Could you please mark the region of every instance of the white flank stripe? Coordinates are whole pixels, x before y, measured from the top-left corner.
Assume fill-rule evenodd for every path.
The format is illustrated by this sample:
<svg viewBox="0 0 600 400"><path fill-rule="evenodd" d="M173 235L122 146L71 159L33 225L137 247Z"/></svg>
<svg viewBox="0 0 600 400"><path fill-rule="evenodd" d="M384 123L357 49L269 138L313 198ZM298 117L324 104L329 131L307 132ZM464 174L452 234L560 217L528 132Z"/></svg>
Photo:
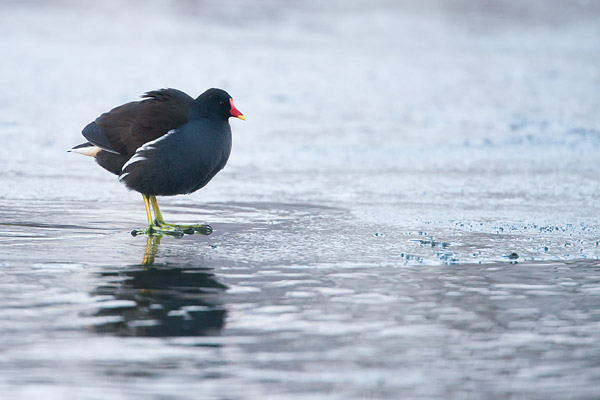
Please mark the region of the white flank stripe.
<svg viewBox="0 0 600 400"><path fill-rule="evenodd" d="M155 148L154 145L160 142L170 135L177 131L174 129L169 131L164 135L152 141L146 143L137 149L135 153L131 159L127 161L122 168L122 174L128 166L136 162L147 160L147 158L141 155L142 152L156 150L156 146ZM126 175L122 175L123 177Z"/></svg>
<svg viewBox="0 0 600 400"><path fill-rule="evenodd" d="M118 180L121 181L128 175L131 173L127 172L124 172L126 173L122 173L121 176L120 174Z"/></svg>
<svg viewBox="0 0 600 400"><path fill-rule="evenodd" d="M126 168L134 163L142 161L147 160L147 158L142 156L137 152L136 152L133 157L129 160L127 162L122 168L122 170L123 172Z"/></svg>
<svg viewBox="0 0 600 400"><path fill-rule="evenodd" d="M169 131L164 135L152 141L148 142L144 144L138 149L135 151L139 151L140 149L144 149L147 147L153 149L154 149L153 145L158 143L163 140L167 138L166 137L176 132L176 129L173 129Z"/></svg>

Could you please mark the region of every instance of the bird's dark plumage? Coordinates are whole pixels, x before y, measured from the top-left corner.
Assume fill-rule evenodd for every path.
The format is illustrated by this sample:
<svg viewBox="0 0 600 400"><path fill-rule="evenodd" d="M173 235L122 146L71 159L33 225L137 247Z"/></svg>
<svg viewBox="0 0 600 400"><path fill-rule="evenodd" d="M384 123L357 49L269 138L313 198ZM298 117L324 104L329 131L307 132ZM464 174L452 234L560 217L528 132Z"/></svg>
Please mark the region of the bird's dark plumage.
<svg viewBox="0 0 600 400"><path fill-rule="evenodd" d="M165 135L140 147L122 168L119 180L132 189L145 194L156 195L169 195L191 193L201 188L213 178L215 174L223 168L229 157L231 149L231 130L227 121L204 119L202 120L193 120L182 126L170 131ZM204 133L199 137L200 132Z"/></svg>
<svg viewBox="0 0 600 400"><path fill-rule="evenodd" d="M100 166L119 176L119 180L129 188L147 195L171 195L191 193L207 184L225 165L229 157L232 143L230 126L227 119L232 116L245 118L234 106L230 94L220 89L209 89L195 99L177 89L162 89L145 93L142 100L121 105L102 115L83 129L82 134L89 142L72 148L81 150L94 145L98 152L92 154Z"/></svg>

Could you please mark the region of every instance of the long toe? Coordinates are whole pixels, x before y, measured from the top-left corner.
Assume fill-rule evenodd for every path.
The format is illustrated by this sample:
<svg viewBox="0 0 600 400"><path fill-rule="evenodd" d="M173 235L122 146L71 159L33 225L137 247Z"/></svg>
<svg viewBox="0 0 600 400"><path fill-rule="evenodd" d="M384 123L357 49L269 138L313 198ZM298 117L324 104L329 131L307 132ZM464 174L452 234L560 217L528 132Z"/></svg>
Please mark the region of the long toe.
<svg viewBox="0 0 600 400"><path fill-rule="evenodd" d="M197 233L204 235L210 235L213 231L212 227L209 225L198 225L193 228Z"/></svg>
<svg viewBox="0 0 600 400"><path fill-rule="evenodd" d="M130 232L132 236L144 235L148 235L151 236L152 234L152 233L149 226L148 228L142 229L135 229Z"/></svg>
<svg viewBox="0 0 600 400"><path fill-rule="evenodd" d="M167 229L161 228L161 232L166 235L171 236L176 238L180 238L184 236L184 232L180 229Z"/></svg>
<svg viewBox="0 0 600 400"><path fill-rule="evenodd" d="M162 222L160 225L162 227L170 227L180 229L183 233L188 234L192 234L196 233L204 235L209 235L213 232L213 228L209 225L205 224L174 224Z"/></svg>
<svg viewBox="0 0 600 400"><path fill-rule="evenodd" d="M184 231L177 227L165 226L155 225L151 225L144 229L140 229L131 231L132 236L144 235L153 236L162 236L166 235L171 236L176 238L180 238L184 236Z"/></svg>

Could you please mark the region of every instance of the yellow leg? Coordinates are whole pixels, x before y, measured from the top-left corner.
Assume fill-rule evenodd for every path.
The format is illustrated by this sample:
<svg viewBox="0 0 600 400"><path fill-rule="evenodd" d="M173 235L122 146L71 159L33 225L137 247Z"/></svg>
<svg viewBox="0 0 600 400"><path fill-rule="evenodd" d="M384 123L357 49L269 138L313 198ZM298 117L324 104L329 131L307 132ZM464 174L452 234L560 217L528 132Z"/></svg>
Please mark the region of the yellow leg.
<svg viewBox="0 0 600 400"><path fill-rule="evenodd" d="M143 229L134 230L130 233L134 236L141 235L157 236L168 235L176 237L182 237L185 233L178 227L162 226L163 221L155 196L147 195L143 194L144 202L149 225L147 228ZM152 214L152 207L155 210L156 220L153 219Z"/></svg>
<svg viewBox="0 0 600 400"><path fill-rule="evenodd" d="M159 223L164 224L165 222L161 212L160 211L156 197L157 196L149 196L156 218L156 219Z"/></svg>
<svg viewBox="0 0 600 400"><path fill-rule="evenodd" d="M155 216L155 220L154 223L161 226L167 226L180 229L187 234L192 234L196 232L201 234L208 235L212 233L212 228L210 225L202 224L173 224L165 222L165 221L159 208L156 196L149 196Z"/></svg>
<svg viewBox="0 0 600 400"><path fill-rule="evenodd" d="M146 211L149 225L151 225L154 223L153 222L150 205L150 200L151 196L145 195L143 195L145 206ZM154 198L154 202L155 200L155 199L153 195L152 198Z"/></svg>
<svg viewBox="0 0 600 400"><path fill-rule="evenodd" d="M212 226L203 224L191 225L183 225L166 223L159 208L156 196L143 194L146 212L149 224L149 227L145 229L135 230L131 232L133 236L142 234L146 234L151 236L156 235L162 235L166 234L171 236L180 237L186 234L191 234L198 233L208 235L212 233ZM152 210L153 208L155 218L152 217Z"/></svg>

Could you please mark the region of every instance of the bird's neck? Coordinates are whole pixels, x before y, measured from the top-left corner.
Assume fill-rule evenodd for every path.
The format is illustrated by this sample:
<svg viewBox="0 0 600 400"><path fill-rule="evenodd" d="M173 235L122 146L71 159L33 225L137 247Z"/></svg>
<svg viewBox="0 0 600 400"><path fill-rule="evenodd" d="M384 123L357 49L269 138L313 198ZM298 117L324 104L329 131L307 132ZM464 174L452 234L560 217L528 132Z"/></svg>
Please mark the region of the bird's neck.
<svg viewBox="0 0 600 400"><path fill-rule="evenodd" d="M196 100L191 103L187 113L188 120L192 121L191 120L207 118L209 117L209 114L208 109Z"/></svg>

